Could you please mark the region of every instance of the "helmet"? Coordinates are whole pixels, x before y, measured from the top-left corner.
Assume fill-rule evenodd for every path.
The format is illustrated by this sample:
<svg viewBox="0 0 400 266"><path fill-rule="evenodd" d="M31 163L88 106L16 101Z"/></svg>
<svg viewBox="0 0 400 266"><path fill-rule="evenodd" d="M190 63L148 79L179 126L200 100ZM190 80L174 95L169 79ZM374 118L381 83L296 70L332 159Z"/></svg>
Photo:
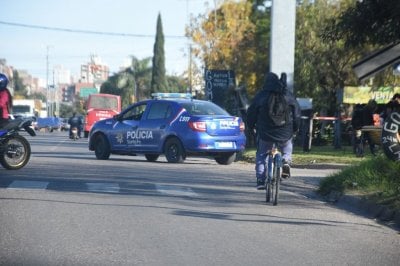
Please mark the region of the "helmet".
<svg viewBox="0 0 400 266"><path fill-rule="evenodd" d="M1 73L0 74L0 91L6 89L9 81L8 80L7 76Z"/></svg>

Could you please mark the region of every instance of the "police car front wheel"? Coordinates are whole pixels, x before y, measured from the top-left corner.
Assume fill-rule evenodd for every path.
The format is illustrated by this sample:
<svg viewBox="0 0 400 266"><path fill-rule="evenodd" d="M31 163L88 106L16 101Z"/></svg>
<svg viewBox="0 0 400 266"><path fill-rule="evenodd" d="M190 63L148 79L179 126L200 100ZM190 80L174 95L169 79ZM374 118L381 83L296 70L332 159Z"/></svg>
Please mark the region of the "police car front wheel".
<svg viewBox="0 0 400 266"><path fill-rule="evenodd" d="M109 159L110 153L110 146L108 142L108 141L104 135L100 134L101 135L96 136L95 141L95 152L96 158L101 160L105 160Z"/></svg>

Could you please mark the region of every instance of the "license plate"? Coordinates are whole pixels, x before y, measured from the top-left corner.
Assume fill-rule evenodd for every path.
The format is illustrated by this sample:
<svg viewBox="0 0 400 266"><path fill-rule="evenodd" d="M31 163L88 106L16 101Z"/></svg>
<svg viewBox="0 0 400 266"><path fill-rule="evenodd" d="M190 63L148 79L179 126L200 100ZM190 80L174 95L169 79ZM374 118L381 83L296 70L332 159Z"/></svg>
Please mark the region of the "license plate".
<svg viewBox="0 0 400 266"><path fill-rule="evenodd" d="M231 142L216 142L216 147L219 148L233 148L233 143Z"/></svg>

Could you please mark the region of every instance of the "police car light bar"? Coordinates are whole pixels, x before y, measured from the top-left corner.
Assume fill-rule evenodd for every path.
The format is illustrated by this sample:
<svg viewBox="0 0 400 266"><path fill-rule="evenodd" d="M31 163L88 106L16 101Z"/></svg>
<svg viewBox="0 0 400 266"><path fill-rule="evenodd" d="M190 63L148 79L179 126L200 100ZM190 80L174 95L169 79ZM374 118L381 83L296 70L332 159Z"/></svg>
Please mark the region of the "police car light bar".
<svg viewBox="0 0 400 266"><path fill-rule="evenodd" d="M151 95L153 99L191 99L193 98L191 94L189 93L152 93Z"/></svg>

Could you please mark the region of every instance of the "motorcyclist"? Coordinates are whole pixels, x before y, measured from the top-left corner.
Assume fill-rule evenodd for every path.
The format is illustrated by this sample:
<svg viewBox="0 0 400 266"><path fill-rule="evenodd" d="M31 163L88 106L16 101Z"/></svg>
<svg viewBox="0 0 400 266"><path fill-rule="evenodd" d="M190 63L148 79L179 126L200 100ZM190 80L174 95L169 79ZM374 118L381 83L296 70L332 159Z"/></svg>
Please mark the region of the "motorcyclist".
<svg viewBox="0 0 400 266"><path fill-rule="evenodd" d="M8 122L10 118L9 117L11 111L12 105L12 97L10 92L7 87L9 81L8 80L7 76L1 73L0 74L0 128L3 128Z"/></svg>
<svg viewBox="0 0 400 266"><path fill-rule="evenodd" d="M72 117L70 119L69 117L68 124L70 125L69 132L69 136L71 139L72 135L72 130L75 126L77 128L78 132L78 137L81 138L81 135L82 121L78 116L77 117L75 112L74 112Z"/></svg>

